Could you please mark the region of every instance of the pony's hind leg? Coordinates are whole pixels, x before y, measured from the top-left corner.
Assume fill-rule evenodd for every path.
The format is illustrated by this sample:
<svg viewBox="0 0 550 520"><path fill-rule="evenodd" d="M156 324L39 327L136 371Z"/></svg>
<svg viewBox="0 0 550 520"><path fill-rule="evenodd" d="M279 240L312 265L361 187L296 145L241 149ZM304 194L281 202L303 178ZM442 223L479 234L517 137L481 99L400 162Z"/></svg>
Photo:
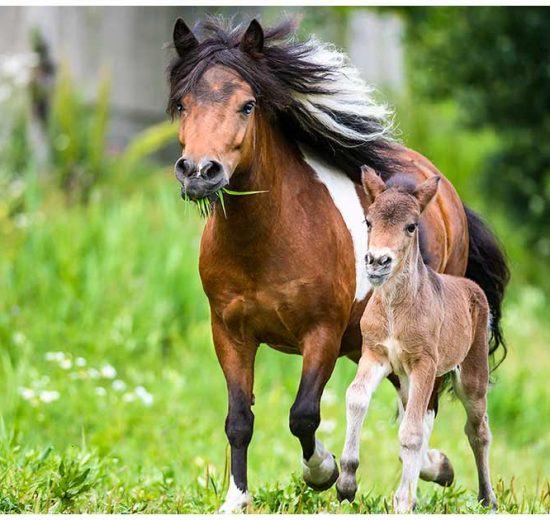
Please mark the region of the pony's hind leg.
<svg viewBox="0 0 550 520"><path fill-rule="evenodd" d="M357 488L356 473L359 463L359 449L361 429L372 395L380 383L392 371L389 363L374 356L366 349L364 354L360 360L357 373L346 393L346 407L347 423L345 444L341 460L341 474L336 484L337 490L337 496L340 501L346 500L350 502L354 500Z"/></svg>
<svg viewBox="0 0 550 520"><path fill-rule="evenodd" d="M478 474L479 490L478 499L484 506L496 509L496 498L490 481L489 462L489 449L491 438L487 413L487 398L489 374L486 332L482 331L477 337L468 355L455 374L454 383L455 390L467 413L467 421L464 428L474 455Z"/></svg>
<svg viewBox="0 0 550 520"><path fill-rule="evenodd" d="M340 345L340 339L333 331L323 328L312 332L304 339L302 349L303 363L301 379L295 401L290 411L289 424L291 432L299 439L302 449L303 456L302 467L304 480L308 486L317 491L323 491L330 488L338 477L338 468L334 457L315 437L315 433L320 423L320 403L324 388L333 371L337 358Z"/></svg>

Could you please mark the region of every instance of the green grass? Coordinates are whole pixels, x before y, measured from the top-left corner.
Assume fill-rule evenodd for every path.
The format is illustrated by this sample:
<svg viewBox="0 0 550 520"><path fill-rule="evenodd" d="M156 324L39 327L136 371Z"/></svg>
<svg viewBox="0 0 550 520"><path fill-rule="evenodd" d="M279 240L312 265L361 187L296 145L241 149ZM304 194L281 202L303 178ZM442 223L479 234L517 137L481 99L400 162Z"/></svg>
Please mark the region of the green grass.
<svg viewBox="0 0 550 520"><path fill-rule="evenodd" d="M107 179L85 206L67 205L63 196L31 168L15 191L21 193L17 211L0 197L0 512L213 512L220 506L227 483L227 443L224 432L226 405L225 383L212 346L207 302L198 277L198 249L203 220L179 198L179 190L169 170ZM515 277L505 307L505 328L511 353L498 371L489 399L493 441L491 453L492 474L501 512L550 512L550 404L548 390L550 328L547 318L550 307L547 294L529 280L536 264L505 217L491 212L475 194L475 170L492 136L456 135L461 148L450 157L446 148L456 129L448 122L446 132L413 132L418 141L410 143L429 155L455 183L467 201L491 217L507 247ZM388 512L400 474L394 390L384 382L374 398L363 430L358 500L352 505L338 505L334 489L319 494L305 488L300 479L301 456L298 442L288 431L288 413L299 382L300 359L261 347L256 364L255 431L249 455L249 479L254 501L250 511L299 513L330 512ZM446 490L421 482L418 507L419 512L483 512L476 502L476 475L472 456L463 429L465 415L458 402L447 397L442 401L431 444L447 453L455 466L456 484ZM328 448L339 456L345 436L344 393L356 370L353 363L340 360L324 394L319 435ZM427 111L435 123L441 119Z"/></svg>

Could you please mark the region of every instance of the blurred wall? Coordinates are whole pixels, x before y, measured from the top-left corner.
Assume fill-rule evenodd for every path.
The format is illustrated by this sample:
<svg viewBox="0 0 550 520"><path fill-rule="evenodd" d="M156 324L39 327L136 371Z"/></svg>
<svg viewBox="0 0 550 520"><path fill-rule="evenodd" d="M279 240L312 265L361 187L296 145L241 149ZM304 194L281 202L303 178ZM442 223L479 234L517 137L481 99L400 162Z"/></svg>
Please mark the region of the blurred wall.
<svg viewBox="0 0 550 520"><path fill-rule="evenodd" d="M35 27L39 28L49 45L55 62L66 61L74 77L88 98L93 99L100 79L107 73L111 78L111 106L112 110L111 141L115 147L123 146L136 131L165 117L167 90L165 71L172 52L164 47L170 40L173 24L177 16L185 18L190 25L208 11L245 19L260 15L265 22L274 22L283 12L303 14L303 30L315 29L321 38L332 41L348 49L353 62L362 70L365 79L379 87L401 88L403 81L403 54L401 44L401 24L398 18L362 8L351 11L340 10L345 16L323 8L267 7L210 8L206 7L38 7L0 7L0 55L28 51L30 30Z"/></svg>

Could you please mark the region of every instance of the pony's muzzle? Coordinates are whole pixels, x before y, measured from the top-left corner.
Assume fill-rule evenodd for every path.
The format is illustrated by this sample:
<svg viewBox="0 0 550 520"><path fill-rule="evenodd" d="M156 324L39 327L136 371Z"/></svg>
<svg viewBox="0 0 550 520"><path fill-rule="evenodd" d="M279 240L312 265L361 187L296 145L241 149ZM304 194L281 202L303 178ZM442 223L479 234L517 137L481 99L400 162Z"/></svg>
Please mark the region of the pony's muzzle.
<svg viewBox="0 0 550 520"><path fill-rule="evenodd" d="M369 281L373 286L379 286L386 281L391 273L393 259L389 254L377 255L368 252L365 259L366 260L367 274Z"/></svg>
<svg viewBox="0 0 550 520"><path fill-rule="evenodd" d="M185 157L181 157L176 161L174 169L175 175L181 185L182 197L194 200L212 196L223 187L227 185L228 182L223 165L217 161L213 160L205 160L201 161L197 164L191 159Z"/></svg>

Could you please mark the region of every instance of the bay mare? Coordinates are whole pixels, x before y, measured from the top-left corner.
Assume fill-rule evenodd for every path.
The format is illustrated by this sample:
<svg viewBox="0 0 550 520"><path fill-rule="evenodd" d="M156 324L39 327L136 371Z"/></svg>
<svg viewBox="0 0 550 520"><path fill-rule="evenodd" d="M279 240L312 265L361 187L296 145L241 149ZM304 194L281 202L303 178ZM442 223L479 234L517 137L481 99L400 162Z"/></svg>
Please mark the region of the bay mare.
<svg viewBox="0 0 550 520"><path fill-rule="evenodd" d="M360 319L372 290L366 274L367 235L364 217L369 203L360 185L360 165L372 167L386 180L403 171L417 184L437 174L441 179L438 194L419 222L423 256L435 271L471 277L484 289L492 311L492 351L502 342L500 327L501 304L508 275L505 260L492 234L476 215L464 207L452 185L426 158L392 140L390 110L374 101L371 91L344 54L314 38L302 43L293 39L295 28L290 20L265 31L258 22L226 28L220 19L205 19L194 32L179 18L172 34L177 55L169 67L170 93L168 111L179 120L179 139L183 151L174 168L185 198L209 203L212 209L202 236L199 267L203 287L210 304L213 341L227 383L228 409L225 428L231 449L230 486L221 512L241 511L250 501L247 479L247 449L253 433L253 388L255 355L261 342L278 350L303 356L303 368L295 401L290 411L289 427L301 444L303 476L308 485L317 490L329 489L338 477L337 463L314 434L320 422L320 399L340 355L358 361L361 349ZM426 479L445 485L452 481L452 467L446 456L434 449L434 467L422 473ZM266 192L247 196L224 195L223 208L218 198L223 189ZM438 378L428 408L437 411ZM390 373L388 377L399 388L399 379Z"/></svg>

